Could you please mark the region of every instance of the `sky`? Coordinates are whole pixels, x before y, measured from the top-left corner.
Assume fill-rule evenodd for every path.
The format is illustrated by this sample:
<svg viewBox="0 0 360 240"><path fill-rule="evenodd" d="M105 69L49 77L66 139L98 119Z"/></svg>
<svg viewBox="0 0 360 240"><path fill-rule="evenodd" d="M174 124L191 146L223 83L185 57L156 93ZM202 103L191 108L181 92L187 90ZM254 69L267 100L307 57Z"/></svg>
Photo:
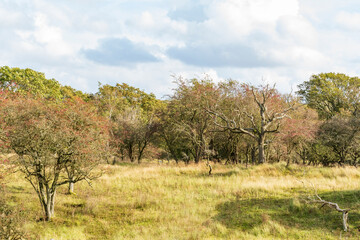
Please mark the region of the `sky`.
<svg viewBox="0 0 360 240"><path fill-rule="evenodd" d="M175 77L198 78L210 77L216 82L229 78L254 85L265 84L274 84L283 93L295 92L297 85L309 79L311 75L323 72L340 72L352 76L359 76L360 69L360 1L350 0L145 0L0 0L0 66L28 68L45 73L47 78L54 78L64 85L69 85L82 91L95 93L98 89L98 82L113 85L124 82L147 92L155 93L159 98L172 93Z"/></svg>

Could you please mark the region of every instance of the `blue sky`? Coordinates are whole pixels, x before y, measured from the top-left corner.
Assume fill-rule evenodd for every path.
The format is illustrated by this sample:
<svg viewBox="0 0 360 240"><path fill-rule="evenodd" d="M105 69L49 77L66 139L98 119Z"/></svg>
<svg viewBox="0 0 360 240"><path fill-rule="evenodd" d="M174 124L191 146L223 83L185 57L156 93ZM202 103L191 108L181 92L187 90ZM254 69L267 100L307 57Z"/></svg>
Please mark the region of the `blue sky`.
<svg viewBox="0 0 360 240"><path fill-rule="evenodd" d="M174 88L172 75L182 76L186 78L202 77L206 74L216 81L230 78L256 85L264 83L275 84L283 92L289 92L312 75L322 72L340 72L357 77L360 73L360 2L353 0L175 0L43 0L0 0L0 66L6 65L12 67L31 68L45 73L48 78L54 78L62 83L87 92L97 92L98 82L105 84L112 84L124 82L162 97Z"/></svg>

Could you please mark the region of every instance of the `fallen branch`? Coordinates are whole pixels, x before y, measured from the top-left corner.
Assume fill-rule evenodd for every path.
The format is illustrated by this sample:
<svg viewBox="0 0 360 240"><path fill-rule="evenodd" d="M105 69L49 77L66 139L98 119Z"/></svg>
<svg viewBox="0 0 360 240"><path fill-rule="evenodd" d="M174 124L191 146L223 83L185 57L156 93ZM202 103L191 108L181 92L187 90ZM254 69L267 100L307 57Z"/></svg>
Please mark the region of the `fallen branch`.
<svg viewBox="0 0 360 240"><path fill-rule="evenodd" d="M313 198L309 196L308 197L308 201L312 203L318 203L322 204L320 208L324 207L325 206L329 206L329 207L334 209L337 211L342 213L342 218L343 228L345 232L348 230L348 224L347 222L348 218L348 214L350 210L351 209L341 209L337 203L330 202L322 199L318 194L316 189L312 183L310 183L312 186L315 192L314 196L317 198ZM303 183L305 187L305 185L304 182L300 180L297 180Z"/></svg>
<svg viewBox="0 0 360 240"><path fill-rule="evenodd" d="M337 211L342 213L342 220L344 231L347 231L348 229L348 224L347 224L349 209L342 209L337 205L339 204L323 200L318 194L315 194L315 195L317 199L313 199L309 197L308 199L313 203L320 203L323 205L319 208L321 208L325 206L330 206L328 207L333 208Z"/></svg>

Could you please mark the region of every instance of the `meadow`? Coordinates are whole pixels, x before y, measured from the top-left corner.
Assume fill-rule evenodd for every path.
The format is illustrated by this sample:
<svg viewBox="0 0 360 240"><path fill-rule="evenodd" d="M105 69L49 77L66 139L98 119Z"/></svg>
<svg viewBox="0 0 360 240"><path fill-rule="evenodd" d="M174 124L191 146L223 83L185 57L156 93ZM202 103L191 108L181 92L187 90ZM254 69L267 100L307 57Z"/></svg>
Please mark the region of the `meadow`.
<svg viewBox="0 0 360 240"><path fill-rule="evenodd" d="M75 184L75 194L68 195L66 186L60 187L57 193L54 219L50 222L42 221L39 201L31 186L18 171L6 178L7 194L7 203L22 210L25 221L21 227L34 239L48 240L119 239L297 239L359 239L360 231L360 169L352 167L338 167L330 168L293 165L287 168L284 164L267 164L245 167L241 165L213 165L213 173L209 177L206 163L190 165L145 162L140 165L125 163L116 166L104 165L98 167L104 174L89 186L86 182L80 182ZM338 203L340 207L351 209L349 213L349 232L343 232L340 214L333 209L304 201L309 197L314 195L314 187L323 199Z"/></svg>

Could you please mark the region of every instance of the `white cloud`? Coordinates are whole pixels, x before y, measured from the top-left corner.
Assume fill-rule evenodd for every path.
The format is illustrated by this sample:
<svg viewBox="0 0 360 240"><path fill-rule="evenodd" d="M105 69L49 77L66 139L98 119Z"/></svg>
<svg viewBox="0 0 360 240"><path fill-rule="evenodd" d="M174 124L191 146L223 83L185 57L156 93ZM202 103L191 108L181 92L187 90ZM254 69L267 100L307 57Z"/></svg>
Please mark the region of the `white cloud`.
<svg viewBox="0 0 360 240"><path fill-rule="evenodd" d="M297 16L299 8L297 0L217 0L214 4L210 5L208 11L209 18L208 25L214 25L218 32L222 32L233 37L238 37L240 38L248 35L255 31L261 30L262 31L267 31L267 29L275 26L278 19L283 16Z"/></svg>
<svg viewBox="0 0 360 240"><path fill-rule="evenodd" d="M146 11L142 12L138 15L134 15L125 21L126 23L126 27L122 34L127 38L135 42L142 42L148 45L158 45L160 48L165 49L170 46L177 45L177 46L181 45L183 41L182 39L187 32L187 24L183 22L174 20L167 16L167 11L161 10L157 10L152 12Z"/></svg>
<svg viewBox="0 0 360 240"><path fill-rule="evenodd" d="M277 87L284 91L309 78L311 74L327 71L339 71L355 75L360 74L360 46L358 42L360 35L360 3L353 0L342 1L338 0L203 0L196 1L186 0L144 0L138 1L128 0L114 1L79 0L73 1L22 0L0 1L0 43L2 47L0 54L0 63L4 65L33 68L76 88L93 92L97 91L97 81L114 84L123 81L145 90L154 92L160 96L171 91L173 87L171 73L182 74L189 78L206 73L215 80L231 78L246 82L261 83L261 78L265 77L270 82L277 82ZM84 49L96 49L101 39L128 39L137 46L141 46L162 62L137 62L137 66L130 66L131 58L124 57L118 66L106 66L89 61L82 53ZM170 59L170 49L185 49L182 61ZM110 56L116 56L115 49L109 47ZM199 17L191 16L198 13Z"/></svg>
<svg viewBox="0 0 360 240"><path fill-rule="evenodd" d="M300 15L296 16L284 16L278 19L277 26L278 34L284 44L290 44L303 45L311 47L316 47L318 43L318 34L316 30L309 21L307 21L303 16Z"/></svg>
<svg viewBox="0 0 360 240"><path fill-rule="evenodd" d="M336 22L341 26L353 31L359 31L360 29L360 13L353 13L342 11L340 13L339 12L335 18Z"/></svg>

